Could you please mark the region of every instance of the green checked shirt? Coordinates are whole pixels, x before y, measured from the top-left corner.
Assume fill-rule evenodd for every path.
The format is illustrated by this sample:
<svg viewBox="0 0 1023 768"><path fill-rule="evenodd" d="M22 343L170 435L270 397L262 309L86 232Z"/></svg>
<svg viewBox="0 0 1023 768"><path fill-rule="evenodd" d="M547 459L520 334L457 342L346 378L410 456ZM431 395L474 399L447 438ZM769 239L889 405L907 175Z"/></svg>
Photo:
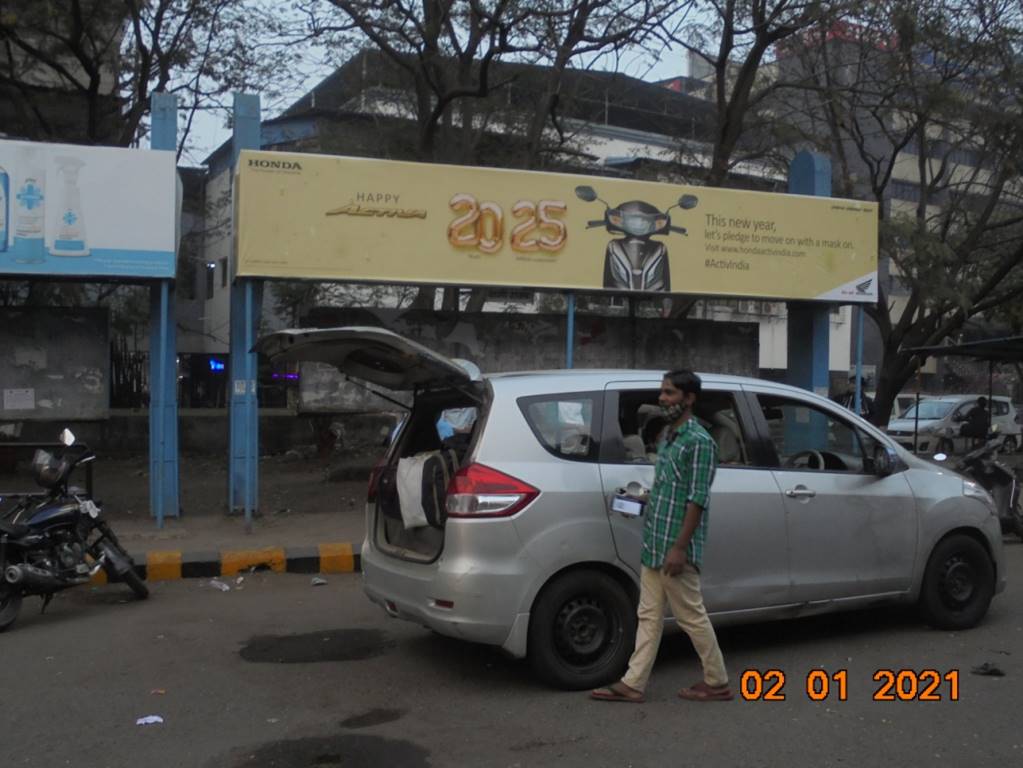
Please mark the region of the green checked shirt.
<svg viewBox="0 0 1023 768"><path fill-rule="evenodd" d="M694 418L690 418L676 430L668 433L667 438L659 443L654 482L645 511L642 564L650 568L661 568L668 552L677 540L684 520L687 502L692 502L704 509L700 521L692 536L687 549L687 561L696 567L700 568L707 533L710 489L717 463L717 446L707 432Z"/></svg>

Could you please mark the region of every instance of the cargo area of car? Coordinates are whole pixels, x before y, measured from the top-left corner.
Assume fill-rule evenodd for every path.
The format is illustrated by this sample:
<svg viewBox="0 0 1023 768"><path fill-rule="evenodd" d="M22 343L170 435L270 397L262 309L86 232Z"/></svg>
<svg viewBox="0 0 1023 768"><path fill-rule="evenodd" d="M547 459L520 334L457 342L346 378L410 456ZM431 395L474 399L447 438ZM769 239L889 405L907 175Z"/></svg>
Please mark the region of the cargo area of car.
<svg viewBox="0 0 1023 768"><path fill-rule="evenodd" d="M485 416L481 384L476 384L473 391L449 388L424 391L416 395L412 410L395 437L384 464L375 471L374 544L384 553L405 559L426 562L436 560L443 548L446 513L445 505L448 487L455 473L466 464Z"/></svg>

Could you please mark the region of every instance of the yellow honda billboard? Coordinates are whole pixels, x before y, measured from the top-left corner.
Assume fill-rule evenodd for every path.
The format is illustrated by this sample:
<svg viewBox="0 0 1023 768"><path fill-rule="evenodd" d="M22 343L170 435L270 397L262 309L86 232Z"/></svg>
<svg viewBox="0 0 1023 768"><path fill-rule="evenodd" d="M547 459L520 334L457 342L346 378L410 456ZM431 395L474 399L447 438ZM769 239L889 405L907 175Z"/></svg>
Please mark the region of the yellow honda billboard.
<svg viewBox="0 0 1023 768"><path fill-rule="evenodd" d="M877 301L877 205L860 201L697 187L584 176L290 153L243 151L239 159L236 193L237 276L250 277L516 287L595 291L628 291L857 302Z"/></svg>

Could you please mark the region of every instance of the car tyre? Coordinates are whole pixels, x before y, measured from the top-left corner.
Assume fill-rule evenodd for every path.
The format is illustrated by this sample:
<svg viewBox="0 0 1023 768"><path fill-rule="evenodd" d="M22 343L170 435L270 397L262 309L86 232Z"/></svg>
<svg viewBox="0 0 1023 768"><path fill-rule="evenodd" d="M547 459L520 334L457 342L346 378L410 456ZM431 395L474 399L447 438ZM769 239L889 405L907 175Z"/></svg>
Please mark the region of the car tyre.
<svg viewBox="0 0 1023 768"><path fill-rule="evenodd" d="M1023 498L1017 498L1011 516L1011 526L1014 533L1021 539L1023 539Z"/></svg>
<svg viewBox="0 0 1023 768"><path fill-rule="evenodd" d="M934 549L925 569L920 598L920 609L925 620L934 627L941 629L965 629L975 626L985 615L995 590L995 574L994 565L985 547L975 539L965 534L953 534L940 541Z"/></svg>
<svg viewBox="0 0 1023 768"><path fill-rule="evenodd" d="M7 585L0 585L0 632L2 632L11 626L17 618L22 604L22 595L20 589Z"/></svg>
<svg viewBox="0 0 1023 768"><path fill-rule="evenodd" d="M591 688L619 679L624 672L633 649L636 629L636 607L623 585L607 574L590 570L579 570L558 577L544 588L534 604L530 621L528 644L528 655L531 666L540 679L555 687L571 690Z"/></svg>
<svg viewBox="0 0 1023 768"><path fill-rule="evenodd" d="M1017 441L1015 437L1011 436L1004 437L1001 447L1001 452L1008 454L1014 453L1017 449Z"/></svg>
<svg viewBox="0 0 1023 768"><path fill-rule="evenodd" d="M947 455L952 455L954 452L954 444L952 440L947 438L942 438L938 441L936 453L943 453Z"/></svg>

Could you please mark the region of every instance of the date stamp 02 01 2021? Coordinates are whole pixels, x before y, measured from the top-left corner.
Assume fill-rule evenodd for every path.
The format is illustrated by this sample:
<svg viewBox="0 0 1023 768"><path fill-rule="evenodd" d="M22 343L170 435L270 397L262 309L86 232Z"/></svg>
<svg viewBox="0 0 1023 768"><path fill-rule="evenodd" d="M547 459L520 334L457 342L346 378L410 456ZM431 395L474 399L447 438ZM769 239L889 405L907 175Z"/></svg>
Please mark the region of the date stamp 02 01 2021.
<svg viewBox="0 0 1023 768"><path fill-rule="evenodd" d="M873 701L914 701L927 702L959 700L959 669L952 669L943 673L933 669L914 670L910 669L882 669L876 669L872 676L875 686L871 697ZM745 669L740 678L740 694L746 701L786 701L788 675L780 669ZM848 670L840 669L832 672L822 669L812 669L801 680L800 690L812 701L837 700L848 701L849 675Z"/></svg>

